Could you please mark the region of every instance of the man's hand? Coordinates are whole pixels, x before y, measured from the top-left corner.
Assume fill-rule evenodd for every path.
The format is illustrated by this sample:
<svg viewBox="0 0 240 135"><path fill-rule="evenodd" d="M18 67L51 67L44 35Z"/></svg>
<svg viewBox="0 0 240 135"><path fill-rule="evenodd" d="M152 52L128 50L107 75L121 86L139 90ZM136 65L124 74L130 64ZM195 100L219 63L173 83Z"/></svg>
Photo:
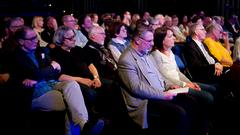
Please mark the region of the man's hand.
<svg viewBox="0 0 240 135"><path fill-rule="evenodd" d="M55 61L52 61L51 64L53 68L60 71L61 70L61 66L59 65L60 64Z"/></svg>
<svg viewBox="0 0 240 135"><path fill-rule="evenodd" d="M29 87L33 87L37 82L37 81L29 79L26 79L22 82L24 86Z"/></svg>
<svg viewBox="0 0 240 135"><path fill-rule="evenodd" d="M215 73L214 73L216 76L220 76L221 75L223 70L223 66L219 63L216 63L215 66Z"/></svg>

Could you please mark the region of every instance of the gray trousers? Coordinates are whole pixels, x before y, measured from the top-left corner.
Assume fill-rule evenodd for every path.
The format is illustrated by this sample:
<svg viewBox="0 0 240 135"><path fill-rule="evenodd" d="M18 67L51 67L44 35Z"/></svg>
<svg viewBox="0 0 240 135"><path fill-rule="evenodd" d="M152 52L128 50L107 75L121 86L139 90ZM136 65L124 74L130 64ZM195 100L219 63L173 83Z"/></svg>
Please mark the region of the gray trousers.
<svg viewBox="0 0 240 135"><path fill-rule="evenodd" d="M84 125L88 120L88 113L85 104L84 100L80 87L77 82L73 81L64 81L58 83L54 86L54 90L50 91L39 97L32 100L32 109L36 110L49 111L61 111L63 110L68 109L69 112L71 116L70 117L74 124L79 124L82 129ZM66 103L68 108L67 108L66 109Z"/></svg>

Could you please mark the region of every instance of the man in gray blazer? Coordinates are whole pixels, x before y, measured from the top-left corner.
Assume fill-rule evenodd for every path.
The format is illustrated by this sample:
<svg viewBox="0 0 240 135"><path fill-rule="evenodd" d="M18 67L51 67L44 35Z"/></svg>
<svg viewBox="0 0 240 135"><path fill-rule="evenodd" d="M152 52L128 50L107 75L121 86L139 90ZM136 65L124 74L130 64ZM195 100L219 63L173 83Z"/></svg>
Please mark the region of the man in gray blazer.
<svg viewBox="0 0 240 135"><path fill-rule="evenodd" d="M190 133L195 132L195 135L200 133L201 131L197 131L194 129L196 120L191 116L196 116L200 117L199 109L194 110L198 107L198 103L193 99L195 98L187 94L176 94L179 89L175 89L178 86L169 85L169 87L166 86L162 76L158 71L155 64L153 58L147 53L152 49L153 43L153 33L150 29L146 28L139 28L134 35L131 45L120 57L118 64L118 69L120 78L123 83L127 89L123 89L121 91L125 104L127 108L128 114L133 121L143 129L155 129L159 132L160 131L165 135L187 135ZM165 90L167 89L172 89L174 90ZM154 115L154 118L150 117ZM192 131L188 130L191 129Z"/></svg>

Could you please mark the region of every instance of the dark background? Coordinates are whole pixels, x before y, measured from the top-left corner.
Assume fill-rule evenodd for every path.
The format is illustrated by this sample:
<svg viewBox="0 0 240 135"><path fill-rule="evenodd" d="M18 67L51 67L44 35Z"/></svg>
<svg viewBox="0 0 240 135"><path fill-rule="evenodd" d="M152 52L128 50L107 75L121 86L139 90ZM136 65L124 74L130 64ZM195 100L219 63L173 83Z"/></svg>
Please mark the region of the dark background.
<svg viewBox="0 0 240 135"><path fill-rule="evenodd" d="M94 12L101 14L107 12L114 12L118 14L122 14L126 9L132 13L140 13L141 16L144 11L149 11L153 15L159 13L171 15L176 14L180 16L184 14L191 15L196 12L202 10L208 15L220 15L227 16L231 13L235 13L235 14L239 15L240 0L60 0L1 0L0 3L0 17L11 16L28 16L41 15L45 16L50 15L60 16L67 13L72 13L76 16L83 15L87 13Z"/></svg>

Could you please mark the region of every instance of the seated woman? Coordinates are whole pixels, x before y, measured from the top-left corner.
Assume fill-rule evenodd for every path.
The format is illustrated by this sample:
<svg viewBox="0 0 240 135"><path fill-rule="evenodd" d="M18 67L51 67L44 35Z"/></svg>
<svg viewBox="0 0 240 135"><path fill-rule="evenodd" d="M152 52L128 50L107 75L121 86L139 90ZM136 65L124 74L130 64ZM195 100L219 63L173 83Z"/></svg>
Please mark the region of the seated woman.
<svg viewBox="0 0 240 135"><path fill-rule="evenodd" d="M128 37L127 32L128 34L126 26L123 23L119 22L115 22L111 25L110 30L110 32L112 37L108 44L108 48L109 48L113 56L115 61L117 62L121 54L128 46L129 48L130 42L128 39L125 39Z"/></svg>
<svg viewBox="0 0 240 135"><path fill-rule="evenodd" d="M82 49L81 47L75 45L75 38L76 34L72 28L65 26L60 26L55 33L54 38L54 42L57 46L57 47L53 49L51 56L53 60L57 61L61 66L61 71L62 75L60 76L60 80L72 80L77 81L80 86L84 96L86 104L89 109L89 111L97 111L91 109L95 108L96 110L96 104L99 105L98 109L105 111L103 108L106 106L106 109L110 107L106 105L109 104L108 98L106 98L110 93L109 91L112 84L111 80L104 79L99 76L98 71L95 67L95 65L88 61L87 61L86 57L89 57ZM103 103L101 103L105 101L107 102Z"/></svg>
<svg viewBox="0 0 240 135"><path fill-rule="evenodd" d="M174 54L173 53L171 49L175 46L174 45L175 38L172 31L169 29L165 29L159 28L155 30L154 39L154 49L152 53L152 55L156 61L158 65L158 69L162 74L166 80L166 81L170 81L173 84L177 85L181 87L189 87L190 89L190 93L195 93L196 95L200 94L201 95L209 95L208 91L209 92L214 95L215 95L216 89L214 86L198 83L199 84L190 81L183 73L181 73L176 63Z"/></svg>
<svg viewBox="0 0 240 135"><path fill-rule="evenodd" d="M82 94L81 90L78 84L74 81L57 81L60 75L61 67L57 62L51 60L43 48L38 47L38 43L37 35L33 29L29 27L25 26L16 31L15 35L18 46L14 54L14 58L13 62L14 68L19 70L12 70L11 74L17 81L20 85L25 87L34 89L32 100L32 109L46 111L60 111L68 109L69 113L74 124L80 126L81 130L82 128L81 134L85 135L88 134L99 134L102 130L104 126L104 120L98 120L93 122L89 121L88 114Z"/></svg>

